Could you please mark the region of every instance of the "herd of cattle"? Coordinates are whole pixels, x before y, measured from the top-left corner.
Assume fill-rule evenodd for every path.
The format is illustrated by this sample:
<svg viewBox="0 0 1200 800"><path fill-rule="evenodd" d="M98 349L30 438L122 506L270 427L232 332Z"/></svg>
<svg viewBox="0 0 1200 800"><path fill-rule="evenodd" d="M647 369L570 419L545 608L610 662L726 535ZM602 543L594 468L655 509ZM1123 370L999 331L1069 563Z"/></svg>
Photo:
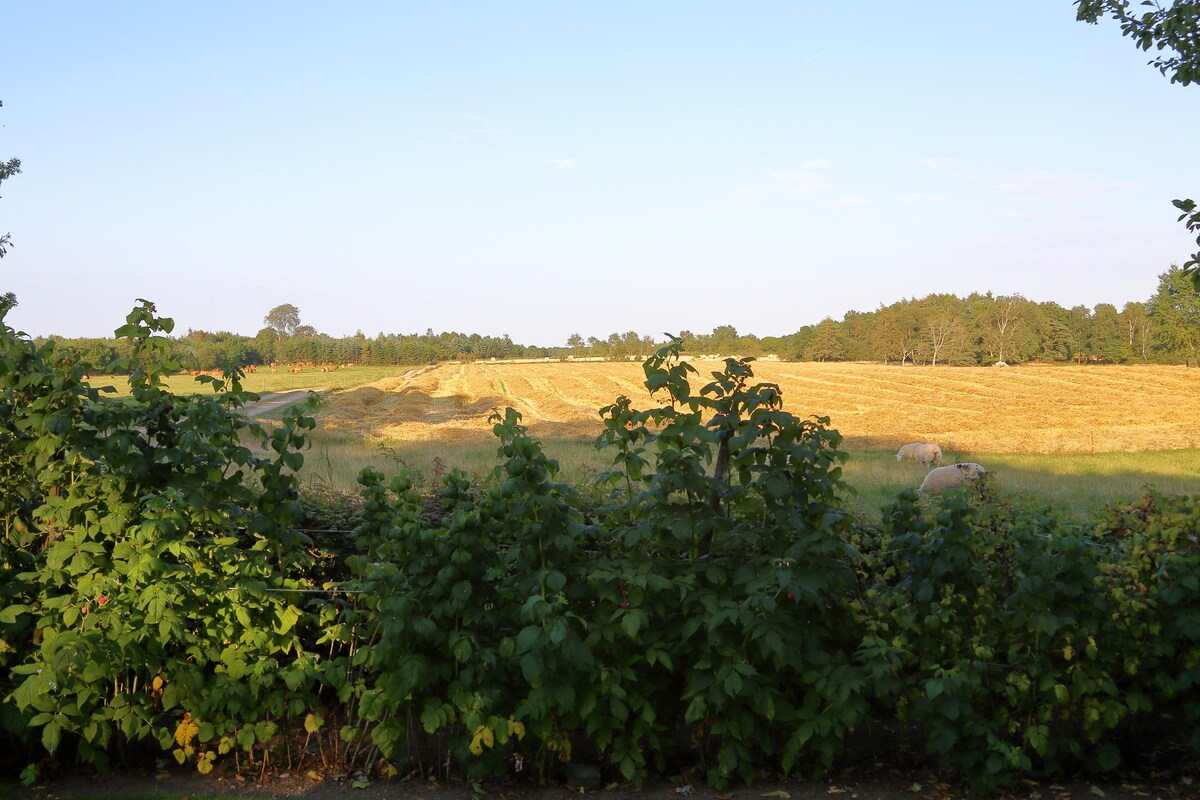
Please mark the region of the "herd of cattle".
<svg viewBox="0 0 1200 800"><path fill-rule="evenodd" d="M986 469L978 463L964 462L940 467L942 451L939 445L927 443L910 443L901 447L896 454L896 460L912 459L927 467L932 467L917 490L922 493L938 493L946 489L967 484L976 480L987 473Z"/></svg>

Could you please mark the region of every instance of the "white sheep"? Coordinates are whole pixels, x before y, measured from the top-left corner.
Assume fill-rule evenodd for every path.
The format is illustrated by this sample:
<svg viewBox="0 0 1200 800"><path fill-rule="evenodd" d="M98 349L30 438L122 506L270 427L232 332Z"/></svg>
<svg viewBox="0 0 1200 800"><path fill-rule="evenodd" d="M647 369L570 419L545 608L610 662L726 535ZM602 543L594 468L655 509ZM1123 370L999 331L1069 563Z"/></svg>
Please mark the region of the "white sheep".
<svg viewBox="0 0 1200 800"><path fill-rule="evenodd" d="M914 459L926 466L933 464L940 464L942 457L942 450L938 444L910 443L901 447L896 454L897 462L906 458Z"/></svg>
<svg viewBox="0 0 1200 800"><path fill-rule="evenodd" d="M966 462L935 468L928 473L920 486L918 491L922 493L939 493L946 489L963 485L974 481L987 473L986 469L978 463Z"/></svg>

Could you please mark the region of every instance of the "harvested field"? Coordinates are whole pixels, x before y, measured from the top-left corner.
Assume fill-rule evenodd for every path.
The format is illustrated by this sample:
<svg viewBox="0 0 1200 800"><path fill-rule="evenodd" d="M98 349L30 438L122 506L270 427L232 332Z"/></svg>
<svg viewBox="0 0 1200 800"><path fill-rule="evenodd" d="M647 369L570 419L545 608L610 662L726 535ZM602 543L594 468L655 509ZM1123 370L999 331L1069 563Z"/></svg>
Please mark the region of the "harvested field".
<svg viewBox="0 0 1200 800"><path fill-rule="evenodd" d="M1200 370L1171 366L1027 366L1003 368L893 367L874 364L754 362L756 380L780 385L787 409L800 416L828 416L853 449L887 448L909 441L936 441L946 448L967 452L1062 453L1168 450L1200 447ZM541 438L593 436L601 429L598 410L624 393L640 408L650 406L640 362L499 364L480 363L445 364L401 378L384 379L333 394L319 418L323 427L378 441L459 441L492 435L487 419L492 410L511 406L521 413L532 434ZM692 362L700 372L692 382L697 392L721 362Z"/></svg>

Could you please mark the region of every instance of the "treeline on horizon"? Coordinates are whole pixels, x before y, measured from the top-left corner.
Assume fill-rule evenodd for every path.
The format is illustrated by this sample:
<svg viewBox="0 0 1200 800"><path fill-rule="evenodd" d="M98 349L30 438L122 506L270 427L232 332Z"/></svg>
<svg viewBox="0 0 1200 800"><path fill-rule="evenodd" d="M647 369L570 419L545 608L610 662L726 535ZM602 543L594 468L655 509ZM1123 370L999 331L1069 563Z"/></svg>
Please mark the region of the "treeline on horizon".
<svg viewBox="0 0 1200 800"><path fill-rule="evenodd" d="M1146 363L1200 365L1200 297L1188 275L1174 265L1160 277L1155 295L1145 302L1128 302L1119 310L1112 304L1066 308L1054 302L1035 302L1018 295L972 294L964 298L949 294L933 294L917 299L904 299L871 312L850 311L839 321L829 318L785 336L760 338L724 324L706 335L680 331L688 355L774 356L793 361L872 361L889 364L952 365L962 366L1036 362L1090 364ZM303 364L407 365L439 361L527 358L643 358L656 347L656 340L632 331L603 338L574 335L560 348L523 345L508 338L461 333L387 334L333 337L298 324L290 330L267 326L252 337L231 333L193 330L172 339L175 359L183 369L212 370L232 365ZM53 340L70 355L102 372L117 359L128 358L126 339L37 337L38 342Z"/></svg>

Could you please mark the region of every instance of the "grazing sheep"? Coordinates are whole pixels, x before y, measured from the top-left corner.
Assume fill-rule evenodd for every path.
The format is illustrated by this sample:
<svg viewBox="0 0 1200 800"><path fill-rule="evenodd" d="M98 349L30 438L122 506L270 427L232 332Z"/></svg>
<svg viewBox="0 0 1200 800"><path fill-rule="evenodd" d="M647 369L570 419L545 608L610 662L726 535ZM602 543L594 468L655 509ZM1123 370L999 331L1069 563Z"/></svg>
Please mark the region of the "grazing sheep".
<svg viewBox="0 0 1200 800"><path fill-rule="evenodd" d="M935 468L928 473L920 486L918 491L922 493L939 493L945 489L960 486L974 481L987 473L986 469L979 464L971 462L966 462Z"/></svg>
<svg viewBox="0 0 1200 800"><path fill-rule="evenodd" d="M908 458L914 459L926 466L933 464L940 464L942 457L942 450L938 444L914 443L903 445L898 451L895 458L899 461Z"/></svg>

